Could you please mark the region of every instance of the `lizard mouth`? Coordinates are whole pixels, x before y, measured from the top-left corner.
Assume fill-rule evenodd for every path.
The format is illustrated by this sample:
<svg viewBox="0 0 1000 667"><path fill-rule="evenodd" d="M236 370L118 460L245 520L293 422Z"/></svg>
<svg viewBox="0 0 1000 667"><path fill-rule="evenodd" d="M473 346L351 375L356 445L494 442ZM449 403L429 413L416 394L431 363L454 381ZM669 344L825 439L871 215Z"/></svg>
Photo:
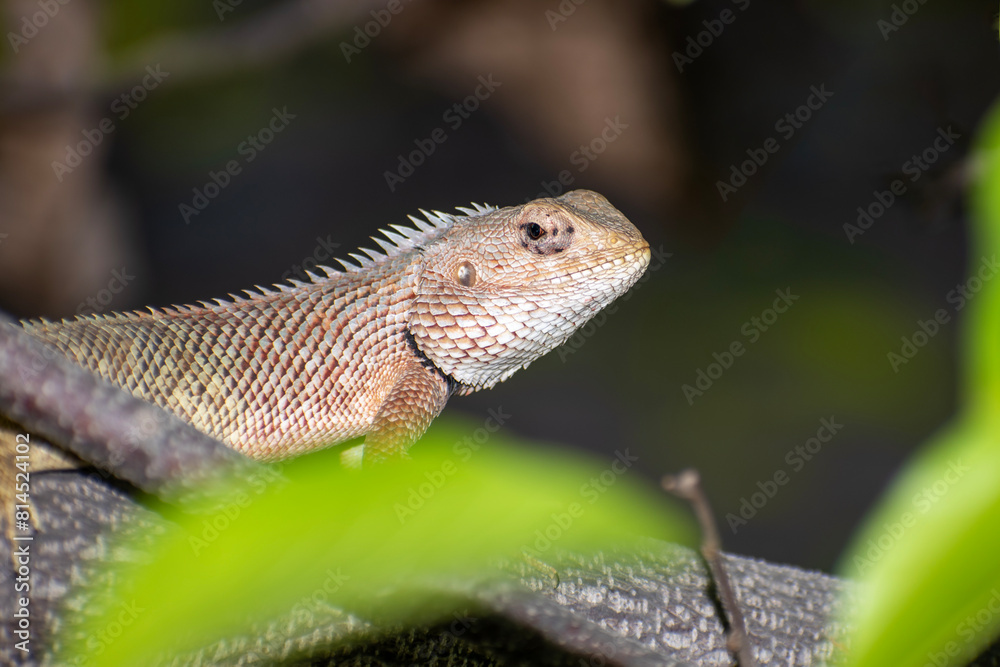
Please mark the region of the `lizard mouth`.
<svg viewBox="0 0 1000 667"><path fill-rule="evenodd" d="M644 241L640 249L644 264L647 268L650 263L651 259L651 249L649 243Z"/></svg>
<svg viewBox="0 0 1000 667"><path fill-rule="evenodd" d="M613 248L606 252L607 260L613 265L624 264L630 268L628 285L630 286L643 274L650 264L651 258L651 250L649 244L643 239L640 244L636 244L629 247L621 248Z"/></svg>

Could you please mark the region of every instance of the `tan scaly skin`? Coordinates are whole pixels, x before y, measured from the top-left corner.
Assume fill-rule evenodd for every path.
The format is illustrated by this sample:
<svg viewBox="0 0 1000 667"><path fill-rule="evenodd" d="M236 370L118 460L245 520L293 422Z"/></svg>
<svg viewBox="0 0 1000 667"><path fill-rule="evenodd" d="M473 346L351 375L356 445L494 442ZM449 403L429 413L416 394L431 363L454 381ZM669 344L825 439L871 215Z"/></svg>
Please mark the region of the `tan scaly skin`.
<svg viewBox="0 0 1000 667"><path fill-rule="evenodd" d="M632 286L648 266L651 250L637 229L600 194L579 189L559 197L501 209L482 206L459 209L462 214L425 213L427 221L412 219L416 228L394 226L379 243L384 252L365 250L341 271L325 270L328 276L201 305L51 322L23 322L24 329L84 367L139 397L155 403L254 460L279 460L364 435L363 451L356 448L349 459L371 461L403 453L420 437L451 396L491 387L567 340L582 325Z"/></svg>

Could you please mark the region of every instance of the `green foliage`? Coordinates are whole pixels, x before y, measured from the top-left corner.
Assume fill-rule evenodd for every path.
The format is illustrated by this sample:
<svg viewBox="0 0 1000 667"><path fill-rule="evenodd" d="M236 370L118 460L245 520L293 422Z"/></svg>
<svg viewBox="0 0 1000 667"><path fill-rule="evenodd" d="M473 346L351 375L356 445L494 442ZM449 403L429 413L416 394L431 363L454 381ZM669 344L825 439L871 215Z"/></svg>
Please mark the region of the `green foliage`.
<svg viewBox="0 0 1000 667"><path fill-rule="evenodd" d="M964 323L963 411L955 422L941 432L906 470L882 504L870 518L841 565L844 575L861 580L863 602L859 613L851 619L857 633L850 649L850 664L856 667L965 664L1000 634L1000 464L1000 280L983 279L981 290L970 300L968 316ZM970 277L995 260L1000 247L1000 105L988 117L978 143L979 177L973 194L974 250L970 255Z"/></svg>
<svg viewBox="0 0 1000 667"><path fill-rule="evenodd" d="M104 612L67 636L107 637L103 629L115 624L124 604L137 612L117 638L98 647L84 639L69 645L58 662L83 654L102 665L147 664L154 656L191 650L249 630L252 623L274 619L322 591L331 605L383 621L431 622L458 604L432 591L448 585L473 584L498 576L496 558L524 554L543 560L550 549L599 550L640 534L675 540L686 535L658 492L634 478L625 456L600 462L516 446L483 428L439 425L418 444L419 459L352 472L341 469L336 450L300 458L281 466L279 478L257 485L216 514L171 516L180 526L160 539L151 562L117 574L121 585L110 597L96 591L90 604L104 604Z"/></svg>

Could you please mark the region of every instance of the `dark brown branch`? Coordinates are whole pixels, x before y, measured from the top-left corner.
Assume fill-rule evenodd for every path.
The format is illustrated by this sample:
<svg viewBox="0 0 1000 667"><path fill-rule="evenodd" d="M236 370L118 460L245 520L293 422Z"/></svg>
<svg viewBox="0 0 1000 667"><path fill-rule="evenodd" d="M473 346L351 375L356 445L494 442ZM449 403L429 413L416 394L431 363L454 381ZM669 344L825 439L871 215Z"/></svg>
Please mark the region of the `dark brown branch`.
<svg viewBox="0 0 1000 667"><path fill-rule="evenodd" d="M524 588L462 588L461 582L442 582L443 591L467 600L470 615L429 628L384 627L324 604L270 621L257 632L223 640L188 657L193 661L237 662L249 656L268 656L272 661L346 665L400 665L425 662L432 656L473 664L536 663L559 665L600 664L634 667L716 664L729 645L724 622L712 601L713 577L692 551L651 540L635 549L603 553L598 557L552 552L545 559L560 571L562 582L554 591L548 576L520 561L511 565ZM32 339L8 318L0 316L0 411L40 436L62 443L82 458L103 464L137 486L168 499L184 500L191 488L227 469L253 475L259 468L167 414L108 385ZM53 631L97 611L71 606L83 589L105 590L117 574L110 564L146 558L140 548L122 551L113 546L122 535L143 536L151 548L153 537L167 527L163 518L138 503L127 492L103 479L77 470L32 477L32 503L40 526L34 535L32 613L36 630L31 665L51 659ZM733 605L748 611L745 634L767 650L766 666L805 660L817 665L835 658L848 630L842 622L851 599L851 586L827 575L717 553L717 535L712 550L737 583L730 589ZM0 624L0 664L24 658L14 648L12 623ZM0 615L11 618L13 596L0 596ZM0 567L0 588L13 589L12 571ZM10 562L11 544L0 538L0 563ZM997 652L991 649L980 664L987 664ZM73 619L64 616L73 607Z"/></svg>
<svg viewBox="0 0 1000 667"><path fill-rule="evenodd" d="M170 502L185 502L201 498L213 481L232 474L245 479L258 468L256 464L163 410L130 395L95 376L28 335L9 317L0 314L0 413L23 427L138 488Z"/></svg>

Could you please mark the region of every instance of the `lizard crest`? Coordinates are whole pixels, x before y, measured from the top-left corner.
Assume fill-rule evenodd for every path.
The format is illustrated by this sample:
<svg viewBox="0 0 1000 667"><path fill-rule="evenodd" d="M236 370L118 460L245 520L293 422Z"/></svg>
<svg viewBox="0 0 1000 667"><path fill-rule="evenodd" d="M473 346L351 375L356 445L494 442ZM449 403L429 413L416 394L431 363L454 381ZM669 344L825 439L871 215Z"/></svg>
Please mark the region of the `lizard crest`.
<svg viewBox="0 0 1000 667"><path fill-rule="evenodd" d="M365 435L365 460L403 453L420 436L453 394L491 387L567 340L576 330L635 283L649 265L650 248L635 227L602 196L588 191L577 191L504 209L477 205L459 209L461 216L425 211L426 221L413 218L414 227L393 226L378 243L383 252L363 248L343 264L345 272L320 267L327 277L309 274L310 282L297 281L195 305L86 317L60 322L23 322L25 330L86 368L139 397L157 404L234 448L260 460L276 460Z"/></svg>

